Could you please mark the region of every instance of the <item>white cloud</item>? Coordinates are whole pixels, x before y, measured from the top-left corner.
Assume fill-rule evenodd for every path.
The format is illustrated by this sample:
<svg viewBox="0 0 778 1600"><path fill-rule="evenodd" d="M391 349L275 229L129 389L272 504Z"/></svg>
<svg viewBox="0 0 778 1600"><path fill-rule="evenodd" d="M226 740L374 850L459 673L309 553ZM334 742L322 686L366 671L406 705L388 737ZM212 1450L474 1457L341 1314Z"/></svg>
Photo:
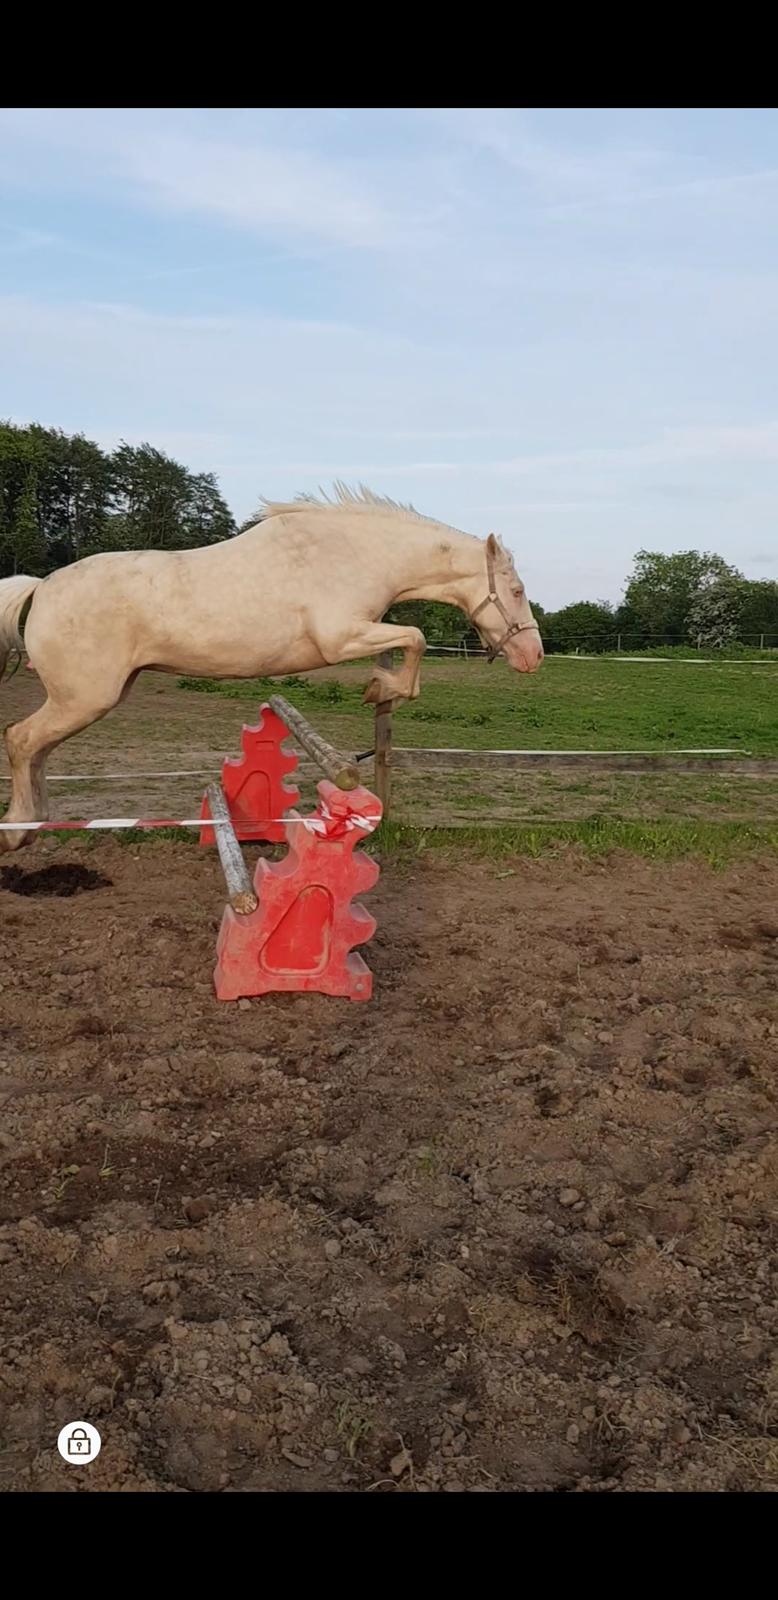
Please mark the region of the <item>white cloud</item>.
<svg viewBox="0 0 778 1600"><path fill-rule="evenodd" d="M503 475L520 477L555 472L561 467L575 471L590 468L636 468L662 466L678 462L700 461L772 463L778 460L778 422L768 421L749 425L680 427L666 430L653 439L627 446L609 446L543 453L490 462L490 470Z"/></svg>
<svg viewBox="0 0 778 1600"><path fill-rule="evenodd" d="M282 496L340 477L367 479L473 532L497 522L545 603L571 598L571 587L616 593L634 548L711 545L740 564L739 541L767 550L775 538L778 437L772 375L778 355L778 293L769 201L775 176L769 139L747 126L735 148L724 125L709 142L679 114L514 112L487 109L394 111L213 109L0 110L0 175L4 197L0 242L4 280L23 292L0 301L0 379L4 410L113 442L148 438L198 470L215 470L238 517L252 510L261 491Z"/></svg>
<svg viewBox="0 0 778 1600"><path fill-rule="evenodd" d="M14 255L49 248L57 243L56 237L50 233L0 221L0 255Z"/></svg>
<svg viewBox="0 0 778 1600"><path fill-rule="evenodd" d="M307 486L300 478L450 476L461 470L459 461L430 459L422 419L457 408L451 363L410 341L342 324L258 316L155 315L131 306L93 303L54 304L0 295L0 364L15 373L13 411L18 420L54 421L114 444L119 438L152 440L199 469L214 470L225 479L238 516L249 510L263 488L279 496ZM377 424L369 452L355 459L353 433L347 451L331 437L347 438L365 416L366 395ZM389 438L400 419L421 424L418 441L409 426L401 460Z"/></svg>
<svg viewBox="0 0 778 1600"><path fill-rule="evenodd" d="M122 161L130 180L143 185L159 204L201 214L211 214L248 229L286 237L289 232L350 246L384 247L395 242L399 225L405 234L404 223L387 212L371 192L339 168L307 152L298 152L203 138L168 137L157 140L139 139L121 150Z"/></svg>
<svg viewBox="0 0 778 1600"><path fill-rule="evenodd" d="M758 194L760 190L773 188L778 182L778 168L772 167L737 173L720 173L678 181L668 181L656 184L640 184L604 190L588 198L557 205L552 208L553 215L561 216L581 215L598 209L632 207L679 199L686 202L711 200L717 202L723 200L730 205L739 192L747 200L753 192L757 204L763 203L765 197Z"/></svg>
<svg viewBox="0 0 778 1600"><path fill-rule="evenodd" d="M330 160L313 149L275 142L263 122L242 130L242 138L209 132L201 121L183 112L7 110L0 112L0 129L5 131L5 180L73 187L119 179L142 200L163 210L210 217L269 237L295 237L353 248L407 249L429 235L429 223L422 209L415 215L386 203L358 171L356 161Z"/></svg>
<svg viewBox="0 0 778 1600"><path fill-rule="evenodd" d="M560 193L594 196L636 184L667 170L668 152L650 147L631 147L621 142L617 145L585 149L578 145L556 143L543 139L529 130L524 115L513 111L491 108L469 108L440 114L451 131L476 150L487 152L505 166L524 178L547 198Z"/></svg>
<svg viewBox="0 0 778 1600"><path fill-rule="evenodd" d="M770 465L778 459L778 419L714 426L683 425L630 443L505 455L504 442L525 432L526 398L496 380L493 351L471 356L463 370L458 353L346 324L258 316L155 314L133 306L100 303L48 304L20 297L0 297L0 334L3 368L16 372L17 410L27 392L31 414L111 436L154 437L175 452L188 443L198 458L220 472L247 467L255 459L257 471L320 476L446 476L463 480L523 480L533 487L524 505L540 504L539 493L548 484L548 502L561 505L623 497L626 485L653 481L657 467L697 463ZM353 447L362 439L371 447L360 460ZM469 424L475 395L482 422ZM443 426L430 430L429 416L438 416ZM447 447L436 460L435 443ZM364 427L366 407L374 422ZM479 489L472 501L485 503Z"/></svg>
<svg viewBox="0 0 778 1600"><path fill-rule="evenodd" d="M429 114L472 150L492 156L500 164L523 180L528 189L542 202L547 216L570 217L602 209L632 207L679 198L688 202L724 199L730 206L738 191L746 195L774 186L778 180L778 167L768 166L739 171L714 168L700 156L694 158L674 147L630 144L620 137L618 143L590 145L544 139L529 127L526 114L512 110L489 108L461 108Z"/></svg>
<svg viewBox="0 0 778 1600"><path fill-rule="evenodd" d="M665 447L667 451L665 459L742 461L747 462L778 462L778 420L748 425L736 425L725 427L690 427L671 431L666 437Z"/></svg>

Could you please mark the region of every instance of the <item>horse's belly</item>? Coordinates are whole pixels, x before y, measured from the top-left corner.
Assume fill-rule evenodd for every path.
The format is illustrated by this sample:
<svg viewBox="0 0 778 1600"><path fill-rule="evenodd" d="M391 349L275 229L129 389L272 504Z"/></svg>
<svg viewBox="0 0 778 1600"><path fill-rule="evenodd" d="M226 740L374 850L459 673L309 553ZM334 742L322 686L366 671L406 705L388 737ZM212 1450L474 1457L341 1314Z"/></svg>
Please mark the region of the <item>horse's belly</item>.
<svg viewBox="0 0 778 1600"><path fill-rule="evenodd" d="M220 647L176 646L155 652L154 659L142 662L145 668L164 672L224 678L249 678L259 676L283 675L317 669L327 664L320 652L312 642L302 642L274 650L258 648L256 642L249 645L238 645L234 640L224 642Z"/></svg>

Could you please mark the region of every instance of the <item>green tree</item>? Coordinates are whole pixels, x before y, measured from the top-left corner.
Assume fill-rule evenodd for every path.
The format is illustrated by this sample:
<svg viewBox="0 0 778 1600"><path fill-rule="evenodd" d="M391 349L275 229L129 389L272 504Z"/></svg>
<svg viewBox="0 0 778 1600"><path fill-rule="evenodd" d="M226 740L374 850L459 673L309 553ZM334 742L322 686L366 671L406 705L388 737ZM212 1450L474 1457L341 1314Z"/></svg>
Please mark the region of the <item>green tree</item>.
<svg viewBox="0 0 778 1600"><path fill-rule="evenodd" d="M557 651L569 652L580 648L583 652L596 653L614 649L616 645L617 630L613 608L607 601L583 601L571 604L548 616L545 623L544 641L550 652Z"/></svg>
<svg viewBox="0 0 778 1600"><path fill-rule="evenodd" d="M14 507L23 480L17 432L10 423L4 422L0 424L0 576L7 576L13 573L14 567L12 532Z"/></svg>
<svg viewBox="0 0 778 1600"><path fill-rule="evenodd" d="M736 579L726 578L702 587L691 602L687 623L689 637L696 645L711 648L721 648L734 642L739 637L739 625L742 600L742 584Z"/></svg>
<svg viewBox="0 0 778 1600"><path fill-rule="evenodd" d="M46 429L33 425L29 431L38 464L38 491L40 523L47 541L50 564L56 568L104 548L112 490L112 473L110 459L96 444L82 435L68 436L60 430Z"/></svg>
<svg viewBox="0 0 778 1600"><path fill-rule="evenodd" d="M466 614L455 606L436 601L412 600L397 603L390 607L385 616L386 621L394 624L415 626L421 629L428 643L452 647L471 637L474 644L478 644L478 638Z"/></svg>
<svg viewBox="0 0 778 1600"><path fill-rule="evenodd" d="M745 580L740 586L740 605L738 621L738 637L749 644L758 644L763 634L767 646L778 647L778 582L766 580Z"/></svg>
<svg viewBox="0 0 778 1600"><path fill-rule="evenodd" d="M204 473L190 477L188 505L185 520L188 546L199 546L222 541L233 536L236 531L233 517L221 495L214 473Z"/></svg>
<svg viewBox="0 0 778 1600"><path fill-rule="evenodd" d="M234 534L234 522L211 474L193 475L182 465L147 443L134 448L123 442L112 458L114 512L109 520L108 537L113 548L156 549L182 549L216 542Z"/></svg>
<svg viewBox="0 0 778 1600"><path fill-rule="evenodd" d="M212 473L195 474L150 445L121 446L112 457L82 435L69 436L61 430L34 424L25 428L0 422L0 577L22 569L24 556L29 571L40 574L104 549L139 548L181 549L220 541L234 534L234 522Z"/></svg>
<svg viewBox="0 0 778 1600"><path fill-rule="evenodd" d="M138 549L174 549L183 546L188 483L186 469L149 444L134 447L123 442L112 457L114 489L113 501L114 509L109 525L109 543L115 547Z"/></svg>
<svg viewBox="0 0 778 1600"><path fill-rule="evenodd" d="M44 576L48 566L46 541L40 529L38 511L37 485L34 470L30 469L15 505L11 527L10 540L14 573L24 573L34 576Z"/></svg>
<svg viewBox="0 0 778 1600"><path fill-rule="evenodd" d="M690 611L700 591L709 585L724 580L740 579L742 575L715 553L687 551L669 555L641 549L636 555L632 574L625 589L624 602L617 615L617 624L622 630L628 629L643 637L646 642L664 637L679 641L687 637Z"/></svg>

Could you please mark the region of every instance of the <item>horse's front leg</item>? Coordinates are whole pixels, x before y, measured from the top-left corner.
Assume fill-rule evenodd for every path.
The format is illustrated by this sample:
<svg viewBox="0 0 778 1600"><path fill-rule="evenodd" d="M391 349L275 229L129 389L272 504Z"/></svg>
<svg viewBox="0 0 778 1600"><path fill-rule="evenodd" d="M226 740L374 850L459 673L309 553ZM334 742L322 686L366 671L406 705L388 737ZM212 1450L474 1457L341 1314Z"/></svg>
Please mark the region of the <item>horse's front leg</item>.
<svg viewBox="0 0 778 1600"><path fill-rule="evenodd" d="M395 649L403 651L403 663L397 671L374 667L363 698L368 703L376 704L394 700L415 699L420 693L420 665L427 643L418 628L381 623L353 624L348 632L330 639L320 646L327 661L336 664Z"/></svg>

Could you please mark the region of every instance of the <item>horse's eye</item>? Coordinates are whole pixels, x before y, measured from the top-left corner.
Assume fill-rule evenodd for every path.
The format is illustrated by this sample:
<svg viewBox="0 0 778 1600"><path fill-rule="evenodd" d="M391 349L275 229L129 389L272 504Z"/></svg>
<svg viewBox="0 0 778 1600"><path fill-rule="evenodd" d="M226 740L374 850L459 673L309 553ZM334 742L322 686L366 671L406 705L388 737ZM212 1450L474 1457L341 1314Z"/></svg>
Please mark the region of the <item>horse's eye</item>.
<svg viewBox="0 0 778 1600"><path fill-rule="evenodd" d="M524 591L523 585L519 584L520 585L514 586L512 592L515 597L519 598L523 595Z"/></svg>

